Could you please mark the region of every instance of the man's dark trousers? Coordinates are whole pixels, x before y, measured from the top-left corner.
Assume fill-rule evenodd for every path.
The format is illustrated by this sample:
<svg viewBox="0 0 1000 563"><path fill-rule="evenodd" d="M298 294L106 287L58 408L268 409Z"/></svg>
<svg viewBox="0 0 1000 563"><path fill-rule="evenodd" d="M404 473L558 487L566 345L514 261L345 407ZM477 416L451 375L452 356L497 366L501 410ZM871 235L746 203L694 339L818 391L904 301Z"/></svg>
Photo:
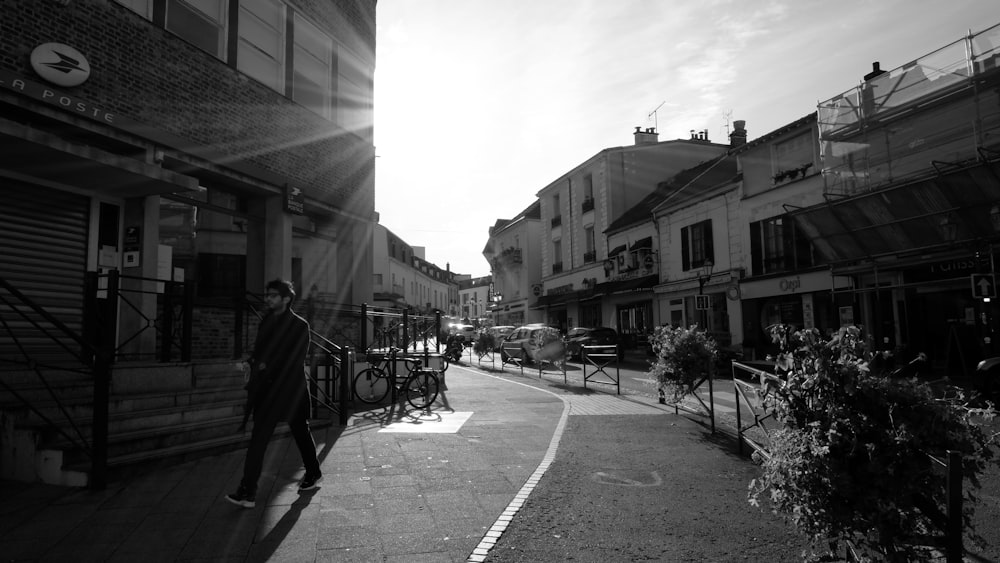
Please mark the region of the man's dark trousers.
<svg viewBox="0 0 1000 563"><path fill-rule="evenodd" d="M249 445L246 456L242 484L247 490L256 492L258 482L262 469L266 449L279 421L277 417L255 416ZM308 410L308 404L303 404L288 421L289 427L303 460L307 474L318 475L320 471L315 443L311 434L307 418Z"/></svg>

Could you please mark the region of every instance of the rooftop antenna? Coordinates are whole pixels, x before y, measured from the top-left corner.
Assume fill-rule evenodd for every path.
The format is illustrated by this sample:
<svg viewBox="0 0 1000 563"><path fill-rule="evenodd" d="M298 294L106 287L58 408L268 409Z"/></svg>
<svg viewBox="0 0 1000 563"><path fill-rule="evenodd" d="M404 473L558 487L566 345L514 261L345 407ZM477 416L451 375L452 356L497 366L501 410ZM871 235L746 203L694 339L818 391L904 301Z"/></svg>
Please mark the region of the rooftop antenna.
<svg viewBox="0 0 1000 563"><path fill-rule="evenodd" d="M654 127L658 132L658 124L657 113L660 108L665 104L665 100L660 104L653 110L647 115L647 119L652 116L654 120Z"/></svg>
<svg viewBox="0 0 1000 563"><path fill-rule="evenodd" d="M728 139L730 134L730 126L732 114L732 109L723 113L722 115L725 121L726 138Z"/></svg>

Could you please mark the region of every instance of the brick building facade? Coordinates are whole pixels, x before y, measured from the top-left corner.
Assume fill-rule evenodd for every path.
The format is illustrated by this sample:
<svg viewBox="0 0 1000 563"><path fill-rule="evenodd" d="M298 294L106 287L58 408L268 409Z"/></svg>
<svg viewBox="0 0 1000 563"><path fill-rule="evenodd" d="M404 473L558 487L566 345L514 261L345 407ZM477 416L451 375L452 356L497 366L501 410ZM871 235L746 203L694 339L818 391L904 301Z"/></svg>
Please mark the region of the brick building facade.
<svg viewBox="0 0 1000 563"><path fill-rule="evenodd" d="M0 27L0 177L2 192L0 278L72 330L84 331L85 273L120 273L125 301L118 318L120 335L140 334L132 342L119 342L138 358L158 347L155 331L143 330L157 310L164 279L191 285L198 307L261 292L266 280L280 277L294 280L301 296L321 296L344 304L371 300L371 240L374 221L373 75L375 60L375 0L205 0L16 0L4 3ZM15 350L10 336L0 335L0 349ZM37 341L40 353L56 353L57 346Z"/></svg>

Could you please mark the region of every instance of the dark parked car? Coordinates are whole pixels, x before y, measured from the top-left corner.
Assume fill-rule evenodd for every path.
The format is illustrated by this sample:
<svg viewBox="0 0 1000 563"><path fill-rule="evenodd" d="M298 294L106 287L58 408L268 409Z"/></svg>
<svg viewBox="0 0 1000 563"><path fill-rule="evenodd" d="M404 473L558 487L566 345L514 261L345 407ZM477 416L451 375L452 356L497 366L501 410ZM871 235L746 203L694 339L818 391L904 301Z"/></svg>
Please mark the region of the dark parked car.
<svg viewBox="0 0 1000 563"><path fill-rule="evenodd" d="M615 329L607 327L574 327L568 332L566 340L567 346L567 353L571 358L581 359L582 346L609 345L617 345L618 358L622 359L624 355L624 351L618 334Z"/></svg>

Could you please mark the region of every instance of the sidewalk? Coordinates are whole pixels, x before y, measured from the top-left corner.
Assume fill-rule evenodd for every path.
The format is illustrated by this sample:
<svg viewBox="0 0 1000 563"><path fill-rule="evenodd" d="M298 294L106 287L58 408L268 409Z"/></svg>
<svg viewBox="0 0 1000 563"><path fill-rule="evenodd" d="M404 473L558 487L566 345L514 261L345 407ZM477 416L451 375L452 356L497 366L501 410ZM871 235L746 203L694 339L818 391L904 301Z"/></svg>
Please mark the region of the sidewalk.
<svg viewBox="0 0 1000 563"><path fill-rule="evenodd" d="M296 486L302 475L301 461L291 438L271 442L255 509L240 509L222 498L236 488L242 472L243 450L161 470L127 482L113 483L101 492L52 486L0 483L0 560L7 561L277 561L465 561L544 458L565 406L559 398L527 386L517 385L457 365L447 371L448 389L443 392L429 418L417 420L381 409L352 419L350 425L315 432L324 478L318 489L299 495ZM382 423L394 421L397 432L383 431Z"/></svg>

